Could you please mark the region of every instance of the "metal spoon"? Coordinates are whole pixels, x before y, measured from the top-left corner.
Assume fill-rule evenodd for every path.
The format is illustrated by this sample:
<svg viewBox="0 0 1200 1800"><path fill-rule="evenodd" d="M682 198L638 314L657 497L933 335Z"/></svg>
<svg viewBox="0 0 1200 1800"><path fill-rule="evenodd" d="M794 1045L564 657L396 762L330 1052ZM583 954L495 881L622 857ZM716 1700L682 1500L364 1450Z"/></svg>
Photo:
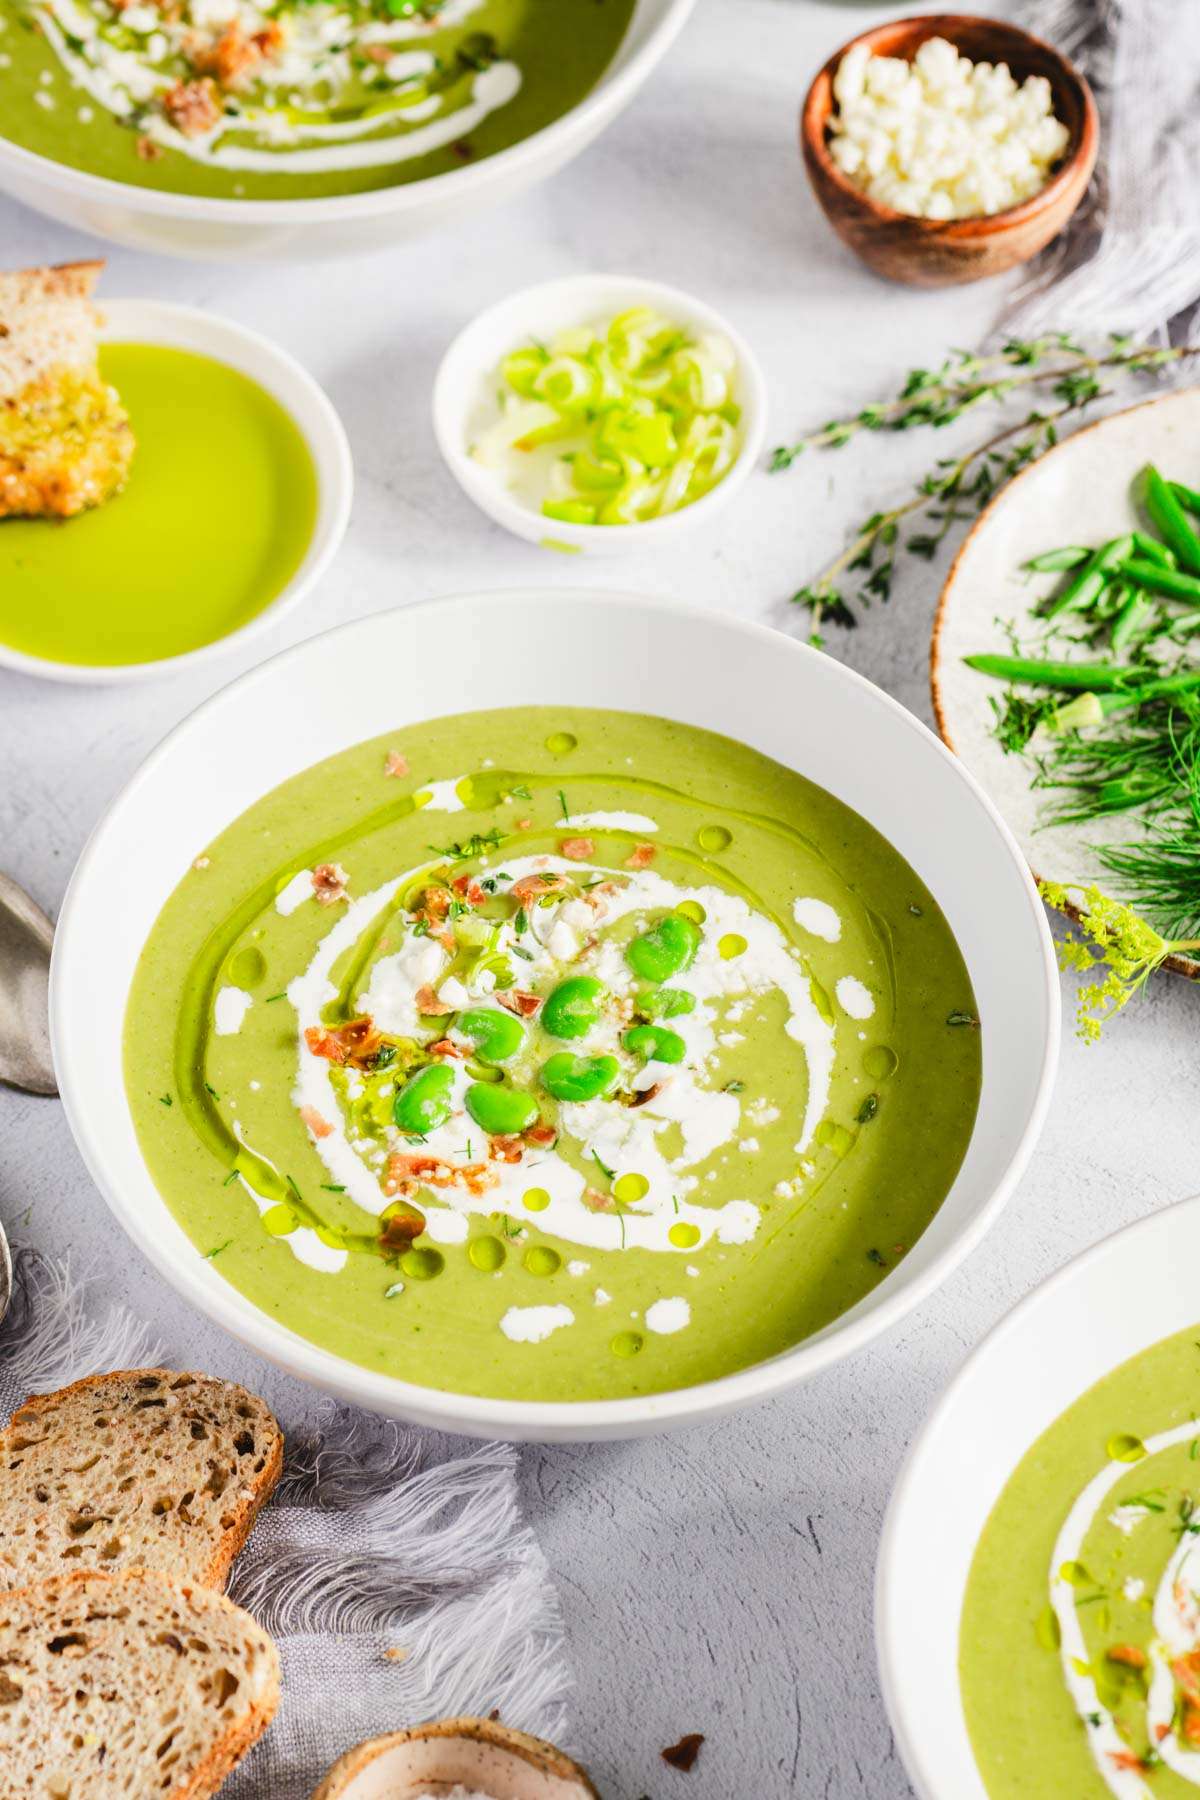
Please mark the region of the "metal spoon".
<svg viewBox="0 0 1200 1800"><path fill-rule="evenodd" d="M0 1081L32 1093L52 1095L58 1093L49 1041L48 982L53 926L49 918L19 886L0 872ZM3 1274L0 1270L0 1294L4 1291Z"/></svg>

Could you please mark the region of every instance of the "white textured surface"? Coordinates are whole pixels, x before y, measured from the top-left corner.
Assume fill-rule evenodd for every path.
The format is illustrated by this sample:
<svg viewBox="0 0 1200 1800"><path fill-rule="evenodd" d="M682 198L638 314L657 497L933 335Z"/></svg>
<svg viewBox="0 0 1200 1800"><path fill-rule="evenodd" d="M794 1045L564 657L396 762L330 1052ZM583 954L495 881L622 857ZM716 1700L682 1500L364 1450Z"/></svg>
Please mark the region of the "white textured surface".
<svg viewBox="0 0 1200 1800"><path fill-rule="evenodd" d="M607 1800L723 1800L743 1789L769 1800L903 1800L909 1792L880 1709L870 1628L871 1575L879 1520L902 1449L953 1368L1012 1300L1083 1244L1195 1187L1195 993L1165 980L1091 1052L1068 1040L1057 1102L1031 1171L999 1227L949 1286L895 1336L787 1400L675 1440L526 1453L529 1500L564 1596L579 1683L578 1740ZM528 548L482 520L437 460L428 419L428 387L444 345L473 312L518 284L603 265L695 287L746 331L768 370L775 437L890 391L901 369L983 336L1003 296L994 284L941 294L890 289L866 275L832 239L808 195L795 151L796 109L812 68L883 10L781 0L704 0L675 55L619 124L565 174L482 224L373 259L288 271L189 266L113 252L107 288L205 304L276 336L322 379L346 422L358 464L358 497L347 545L320 590L263 653L354 614L457 588L578 581L579 564ZM90 825L148 748L220 680L220 671L145 689L74 691L11 676L0 678L0 863L53 912ZM668 590L795 630L785 598L839 547L843 528L906 486L951 439L890 438L753 481L711 536L613 567L610 584ZM57 1105L0 1092L0 1214L18 1238L79 1252L107 1294L126 1296L182 1355L258 1386L292 1419L309 1398L187 1313L118 1232L84 1176ZM892 602L834 649L928 718L925 659L937 574L915 563ZM0 202L0 244L6 265L95 254L95 243ZM690 1776L665 1768L657 1751L691 1729L709 1738Z"/></svg>

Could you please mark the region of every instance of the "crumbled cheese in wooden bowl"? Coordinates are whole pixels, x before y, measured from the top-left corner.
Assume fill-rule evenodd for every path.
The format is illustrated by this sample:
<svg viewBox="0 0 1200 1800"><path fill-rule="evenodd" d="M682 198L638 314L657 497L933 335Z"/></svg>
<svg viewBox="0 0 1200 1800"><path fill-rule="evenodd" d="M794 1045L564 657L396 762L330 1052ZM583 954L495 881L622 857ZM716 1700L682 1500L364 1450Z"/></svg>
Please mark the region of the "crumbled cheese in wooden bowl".
<svg viewBox="0 0 1200 1800"><path fill-rule="evenodd" d="M904 213L942 220L993 214L1016 205L1040 191L1069 145L1069 130L1054 116L1051 86L1044 77L1031 76L1018 86L1006 64L974 63L943 38L931 38L920 46L913 61L875 55L864 45L855 45L842 59L833 85L837 108L831 120L830 156L852 183L877 202Z"/></svg>

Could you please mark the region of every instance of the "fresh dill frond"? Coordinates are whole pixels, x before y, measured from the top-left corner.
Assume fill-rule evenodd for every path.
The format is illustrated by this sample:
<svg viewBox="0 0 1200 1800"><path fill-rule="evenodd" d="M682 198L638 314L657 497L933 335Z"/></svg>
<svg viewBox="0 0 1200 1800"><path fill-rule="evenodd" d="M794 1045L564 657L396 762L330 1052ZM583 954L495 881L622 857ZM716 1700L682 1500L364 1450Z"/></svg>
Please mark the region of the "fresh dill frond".
<svg viewBox="0 0 1200 1800"><path fill-rule="evenodd" d="M1133 999L1149 978L1170 956L1200 950L1200 939L1167 939L1126 904L1105 895L1095 884L1084 888L1042 881L1038 886L1046 904L1074 921L1078 935L1059 940L1057 949L1060 966L1091 978L1080 986L1077 1016L1077 1034L1086 1041L1098 1041L1103 1027Z"/></svg>

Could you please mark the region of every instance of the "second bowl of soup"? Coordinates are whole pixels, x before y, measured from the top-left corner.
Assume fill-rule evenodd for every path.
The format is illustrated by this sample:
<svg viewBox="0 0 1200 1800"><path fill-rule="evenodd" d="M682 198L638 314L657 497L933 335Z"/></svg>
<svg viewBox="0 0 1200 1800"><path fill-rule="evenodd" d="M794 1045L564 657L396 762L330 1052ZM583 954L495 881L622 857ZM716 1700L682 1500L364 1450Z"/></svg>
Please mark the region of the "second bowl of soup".
<svg viewBox="0 0 1200 1800"><path fill-rule="evenodd" d="M143 1246L194 1299L299 1371L387 1408L479 1430L576 1434L647 1426L765 1393L848 1348L912 1302L981 1231L1024 1155L1047 1091L1058 998L1039 907L1004 829L924 729L864 683L776 635L618 597L557 595L446 603L372 619L291 652L216 697L162 747L99 831L67 899L54 978L56 1041L68 1107L100 1184ZM105 1095L98 1094L81 1016L103 1006ZM79 977L100 930L113 978L103 999ZM119 924L103 894L113 867L140 858ZM951 872L966 840L988 877L976 894ZM867 777L887 765L889 804ZM1004 944L1010 980L997 980L995 946Z"/></svg>

